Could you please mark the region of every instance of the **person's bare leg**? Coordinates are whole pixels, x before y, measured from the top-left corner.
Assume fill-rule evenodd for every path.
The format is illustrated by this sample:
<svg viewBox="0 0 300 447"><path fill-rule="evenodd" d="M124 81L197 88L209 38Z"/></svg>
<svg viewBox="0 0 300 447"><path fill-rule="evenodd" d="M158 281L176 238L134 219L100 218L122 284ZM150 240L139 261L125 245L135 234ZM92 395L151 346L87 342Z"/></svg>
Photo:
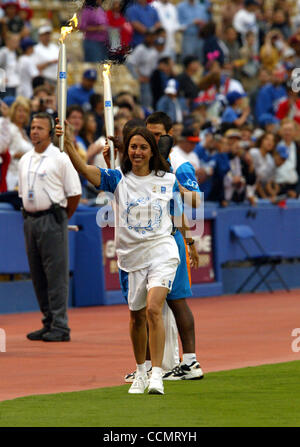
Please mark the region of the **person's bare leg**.
<svg viewBox="0 0 300 447"><path fill-rule="evenodd" d="M134 354L137 364L140 365L144 363L146 358L147 337L146 318L146 308L136 311L130 311L130 333Z"/></svg>
<svg viewBox="0 0 300 447"><path fill-rule="evenodd" d="M163 358L165 341L165 330L162 315L162 311L163 307L168 291L168 289L164 287L154 287L148 292L147 299L147 305L146 309L147 321L149 329L149 345L152 363L152 367L157 367L161 368Z"/></svg>
<svg viewBox="0 0 300 447"><path fill-rule="evenodd" d="M170 300L167 302L169 306L173 312L178 330L179 335L181 340L183 353L195 353L195 339L194 318L192 313L185 299L180 299L176 300Z"/></svg>

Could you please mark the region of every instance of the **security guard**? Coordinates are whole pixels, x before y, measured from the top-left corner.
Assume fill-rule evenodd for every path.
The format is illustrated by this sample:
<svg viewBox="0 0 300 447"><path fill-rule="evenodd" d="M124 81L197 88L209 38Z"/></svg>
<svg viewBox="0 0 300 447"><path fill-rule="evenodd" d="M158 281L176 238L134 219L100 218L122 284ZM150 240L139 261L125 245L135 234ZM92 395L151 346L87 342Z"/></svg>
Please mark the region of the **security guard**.
<svg viewBox="0 0 300 447"><path fill-rule="evenodd" d="M30 131L30 136L34 149L26 153L19 162L19 195L22 199L23 204L24 228L26 248L33 284L43 318L43 328L27 335L28 340L59 341L70 341L70 330L68 326L67 308L69 276L68 225L68 220L76 210L81 194L81 186L78 174L66 154L61 152L51 141L54 131L54 123L51 116L46 113L38 113L33 116Z"/></svg>

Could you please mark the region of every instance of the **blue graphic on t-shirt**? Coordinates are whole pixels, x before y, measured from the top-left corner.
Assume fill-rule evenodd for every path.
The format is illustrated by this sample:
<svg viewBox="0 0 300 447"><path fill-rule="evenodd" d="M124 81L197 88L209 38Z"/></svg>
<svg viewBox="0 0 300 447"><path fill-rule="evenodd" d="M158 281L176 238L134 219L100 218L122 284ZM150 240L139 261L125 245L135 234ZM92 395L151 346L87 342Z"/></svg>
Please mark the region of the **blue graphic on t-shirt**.
<svg viewBox="0 0 300 447"><path fill-rule="evenodd" d="M127 208L123 215L126 221L127 226L129 230L133 230L140 234L146 234L146 232L151 232L160 227L162 213L162 209L160 204L158 200L151 206L150 197L143 197L135 200L131 202L126 202ZM146 221L147 221L145 226L140 218L142 213L147 213ZM137 207L142 206L148 204L147 208L141 208L141 214ZM147 219L150 216L148 220Z"/></svg>

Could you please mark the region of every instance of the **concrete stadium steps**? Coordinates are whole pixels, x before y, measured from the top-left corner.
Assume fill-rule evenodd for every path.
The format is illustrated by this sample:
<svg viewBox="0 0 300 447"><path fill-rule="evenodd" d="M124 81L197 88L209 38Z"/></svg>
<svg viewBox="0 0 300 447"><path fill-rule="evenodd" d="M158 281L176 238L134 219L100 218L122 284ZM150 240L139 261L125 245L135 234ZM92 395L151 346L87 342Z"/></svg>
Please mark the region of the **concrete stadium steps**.
<svg viewBox="0 0 300 447"><path fill-rule="evenodd" d="M139 85L137 81L133 79L131 75L127 69L124 65L112 65L111 70L111 83L113 95L125 90L137 95L139 94ZM97 70L98 74L98 80L95 86L95 90L100 93L103 93L102 72L103 68L102 64L93 64L81 62L70 62L68 65L68 81L69 85L80 82L83 73L86 69L93 68Z"/></svg>

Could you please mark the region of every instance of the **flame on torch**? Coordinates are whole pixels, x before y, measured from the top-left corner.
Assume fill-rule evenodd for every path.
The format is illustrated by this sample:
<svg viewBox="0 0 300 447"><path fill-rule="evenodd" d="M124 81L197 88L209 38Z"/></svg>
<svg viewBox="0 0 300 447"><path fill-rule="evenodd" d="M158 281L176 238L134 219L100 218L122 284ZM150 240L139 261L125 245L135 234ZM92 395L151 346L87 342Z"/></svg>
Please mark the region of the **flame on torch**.
<svg viewBox="0 0 300 447"><path fill-rule="evenodd" d="M61 29L61 32L60 41L63 42L68 34L70 34L73 30L77 28L78 24L78 21L77 14L74 14L72 18L69 21L67 26L63 26Z"/></svg>
<svg viewBox="0 0 300 447"><path fill-rule="evenodd" d="M108 73L106 74L110 75L110 72L111 64L103 64L103 72Z"/></svg>

